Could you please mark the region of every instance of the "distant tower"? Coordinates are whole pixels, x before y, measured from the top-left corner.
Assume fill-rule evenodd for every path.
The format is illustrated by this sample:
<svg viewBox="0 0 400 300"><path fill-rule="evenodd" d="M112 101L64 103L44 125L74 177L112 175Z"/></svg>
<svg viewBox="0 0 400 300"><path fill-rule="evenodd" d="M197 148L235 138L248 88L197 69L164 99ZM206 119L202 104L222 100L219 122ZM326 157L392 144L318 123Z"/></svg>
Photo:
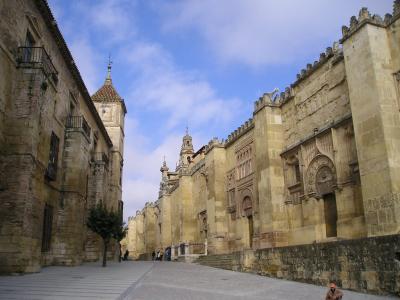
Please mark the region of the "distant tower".
<svg viewBox="0 0 400 300"><path fill-rule="evenodd" d="M180 167L185 167L189 165L192 159L192 157L194 153L192 141L192 137L190 136L188 132L188 128L186 128L186 133L184 137L183 136L183 140L180 153Z"/></svg>
<svg viewBox="0 0 400 300"><path fill-rule="evenodd" d="M111 172L109 201L112 208L122 210L123 205L122 200L122 179L123 159L124 137L124 123L125 115L127 112L124 101L113 86L111 76L111 60L109 60L107 74L104 84L92 97L92 99L100 116L113 144L112 150L110 154L110 168Z"/></svg>
<svg viewBox="0 0 400 300"><path fill-rule="evenodd" d="M165 156L164 159L161 169L160 167L160 170L162 174L162 179L160 183L159 196L160 199L167 191L168 189L168 173L169 169L166 163Z"/></svg>
<svg viewBox="0 0 400 300"><path fill-rule="evenodd" d="M165 156L164 157L163 164L161 168L160 167L161 174L162 172L162 177L163 179L167 177L168 176L167 174L169 170L169 169L166 163Z"/></svg>

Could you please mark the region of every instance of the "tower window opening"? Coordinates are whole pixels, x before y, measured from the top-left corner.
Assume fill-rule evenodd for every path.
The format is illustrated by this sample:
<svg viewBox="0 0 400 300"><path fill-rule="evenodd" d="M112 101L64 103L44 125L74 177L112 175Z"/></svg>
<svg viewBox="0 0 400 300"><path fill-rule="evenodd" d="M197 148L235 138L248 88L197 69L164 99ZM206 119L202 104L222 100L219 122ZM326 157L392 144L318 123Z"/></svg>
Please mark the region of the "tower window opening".
<svg viewBox="0 0 400 300"><path fill-rule="evenodd" d="M296 162L294 166L295 174L296 183L301 182L301 178L300 167L299 162Z"/></svg>

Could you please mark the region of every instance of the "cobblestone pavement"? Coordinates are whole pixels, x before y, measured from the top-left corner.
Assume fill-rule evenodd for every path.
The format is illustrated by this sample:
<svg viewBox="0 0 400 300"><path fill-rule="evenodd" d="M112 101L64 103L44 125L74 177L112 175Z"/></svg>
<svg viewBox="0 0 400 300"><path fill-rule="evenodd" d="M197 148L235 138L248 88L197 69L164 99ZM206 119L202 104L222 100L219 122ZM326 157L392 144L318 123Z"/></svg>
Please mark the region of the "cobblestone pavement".
<svg viewBox="0 0 400 300"><path fill-rule="evenodd" d="M280 300L292 299L303 300L324 299L326 289L323 287L269 278L255 275L222 270L190 264L163 262L124 262L120 263L109 263L108 268L103 268L98 264L88 264L78 267L52 267L44 268L41 273L19 276L0 276L0 299L16 299L20 300L29 299L104 299L165 300L172 299L176 300L183 299L198 300L196 299L219 300L229 299ZM388 297L381 297L344 291L344 300L363 300L396 299Z"/></svg>

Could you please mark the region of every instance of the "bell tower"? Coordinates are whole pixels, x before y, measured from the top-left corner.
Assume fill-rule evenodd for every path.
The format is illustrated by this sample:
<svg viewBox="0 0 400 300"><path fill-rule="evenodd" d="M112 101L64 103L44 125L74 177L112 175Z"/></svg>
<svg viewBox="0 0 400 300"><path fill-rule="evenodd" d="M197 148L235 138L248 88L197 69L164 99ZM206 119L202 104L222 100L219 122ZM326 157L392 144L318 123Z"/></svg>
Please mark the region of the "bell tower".
<svg viewBox="0 0 400 300"><path fill-rule="evenodd" d="M113 144L109 157L111 174L110 182L109 207L122 211L123 204L122 201L122 182L123 160L124 136L124 121L127 111L124 101L118 93L112 83L111 72L112 63L109 59L106 78L103 85L92 97L93 101Z"/></svg>
<svg viewBox="0 0 400 300"><path fill-rule="evenodd" d="M188 127L186 127L186 133L183 139L180 154L180 167L187 167L190 163L192 159L192 156L194 153L192 141L192 137L190 136L188 131Z"/></svg>

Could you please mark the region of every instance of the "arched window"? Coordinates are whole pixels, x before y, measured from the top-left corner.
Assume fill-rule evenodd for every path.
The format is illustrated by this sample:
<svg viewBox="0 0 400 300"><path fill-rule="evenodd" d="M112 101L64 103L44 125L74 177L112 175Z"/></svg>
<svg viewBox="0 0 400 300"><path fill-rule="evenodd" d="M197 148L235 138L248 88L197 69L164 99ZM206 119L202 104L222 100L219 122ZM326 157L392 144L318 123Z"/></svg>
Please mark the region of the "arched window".
<svg viewBox="0 0 400 300"><path fill-rule="evenodd" d="M243 211L245 216L248 217L252 215L252 201L250 197L248 196L247 196L243 199L242 208L243 206Z"/></svg>

